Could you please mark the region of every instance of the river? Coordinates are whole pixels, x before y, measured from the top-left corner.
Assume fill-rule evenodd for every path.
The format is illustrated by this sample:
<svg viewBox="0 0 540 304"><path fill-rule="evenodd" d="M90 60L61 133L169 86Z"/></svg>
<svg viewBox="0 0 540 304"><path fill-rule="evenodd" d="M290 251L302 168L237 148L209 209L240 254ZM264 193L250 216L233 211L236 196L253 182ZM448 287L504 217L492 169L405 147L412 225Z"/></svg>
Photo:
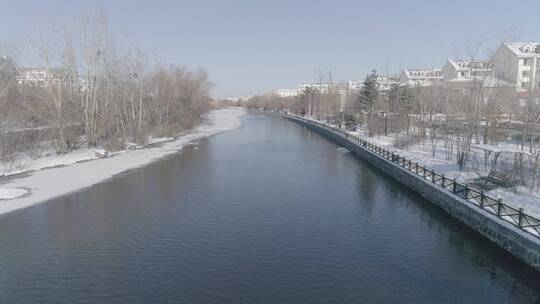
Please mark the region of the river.
<svg viewBox="0 0 540 304"><path fill-rule="evenodd" d="M46 203L0 216L0 303L535 303L540 301L540 275L422 198L330 141L292 122L262 114L246 114L239 129L219 134L185 147L181 152L141 168L129 171L104 182Z"/></svg>

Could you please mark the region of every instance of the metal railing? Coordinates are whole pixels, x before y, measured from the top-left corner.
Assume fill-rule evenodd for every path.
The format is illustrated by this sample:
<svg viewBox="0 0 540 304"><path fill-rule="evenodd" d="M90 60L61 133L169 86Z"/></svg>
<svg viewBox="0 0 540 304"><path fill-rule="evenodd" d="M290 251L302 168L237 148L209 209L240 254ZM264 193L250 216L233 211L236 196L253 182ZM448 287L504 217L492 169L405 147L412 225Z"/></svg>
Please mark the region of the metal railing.
<svg viewBox="0 0 540 304"><path fill-rule="evenodd" d="M463 183L457 182L455 178L451 179L444 176L444 174L440 174L389 150L375 144L371 142L350 134L338 128L316 121L293 115L280 113L280 115L309 124L314 125L329 131L335 135L343 138L356 145L377 155L430 182L446 191L451 193L478 207L482 210L491 214L540 239L540 220L523 212L523 208L517 209L502 202L502 199L496 199L484 194L484 191L473 188Z"/></svg>

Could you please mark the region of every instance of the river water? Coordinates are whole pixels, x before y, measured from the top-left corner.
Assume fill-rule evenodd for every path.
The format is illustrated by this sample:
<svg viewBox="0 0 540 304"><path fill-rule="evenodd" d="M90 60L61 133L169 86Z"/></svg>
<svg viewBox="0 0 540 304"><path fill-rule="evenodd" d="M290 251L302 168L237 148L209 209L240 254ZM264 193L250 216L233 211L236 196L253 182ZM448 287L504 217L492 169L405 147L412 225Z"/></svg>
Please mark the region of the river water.
<svg viewBox="0 0 540 304"><path fill-rule="evenodd" d="M245 114L241 128L211 137L186 147L179 153L143 168L132 170L88 189L0 217L0 303L529 303L540 302L540 275L418 196L345 150L305 128L283 119L256 114Z"/></svg>

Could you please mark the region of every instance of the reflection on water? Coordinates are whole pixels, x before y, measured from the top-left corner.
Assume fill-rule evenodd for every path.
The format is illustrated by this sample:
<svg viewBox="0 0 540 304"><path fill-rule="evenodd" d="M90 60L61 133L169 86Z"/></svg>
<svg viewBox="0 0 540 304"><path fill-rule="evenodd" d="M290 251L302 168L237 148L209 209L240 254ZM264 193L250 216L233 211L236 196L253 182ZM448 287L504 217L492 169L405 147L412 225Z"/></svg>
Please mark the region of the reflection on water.
<svg viewBox="0 0 540 304"><path fill-rule="evenodd" d="M139 303L158 302L211 303L346 303L350 302L413 303L533 303L539 301L540 281L539 275L415 194L320 136L291 122L260 115L248 114L241 129L218 135L187 147L180 153L144 168L131 171L111 180L71 195L0 218L0 303L46 303L103 302Z"/></svg>

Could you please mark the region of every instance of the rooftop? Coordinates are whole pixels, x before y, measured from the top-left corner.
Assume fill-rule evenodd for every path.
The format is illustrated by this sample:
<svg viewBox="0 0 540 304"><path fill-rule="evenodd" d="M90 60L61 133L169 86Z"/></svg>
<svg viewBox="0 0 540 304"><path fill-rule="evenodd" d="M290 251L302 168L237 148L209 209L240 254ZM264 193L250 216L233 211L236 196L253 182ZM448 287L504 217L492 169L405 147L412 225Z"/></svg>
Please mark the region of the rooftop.
<svg viewBox="0 0 540 304"><path fill-rule="evenodd" d="M540 56L540 43L536 42L529 42L527 43L504 43L504 45L508 47L516 56L521 57Z"/></svg>
<svg viewBox="0 0 540 304"><path fill-rule="evenodd" d="M442 78L442 69L406 69L403 71L407 76L409 78Z"/></svg>
<svg viewBox="0 0 540 304"><path fill-rule="evenodd" d="M448 60L449 63L452 64L457 71L466 71L470 69L473 70L482 70L487 71L493 69L493 65L487 60Z"/></svg>

